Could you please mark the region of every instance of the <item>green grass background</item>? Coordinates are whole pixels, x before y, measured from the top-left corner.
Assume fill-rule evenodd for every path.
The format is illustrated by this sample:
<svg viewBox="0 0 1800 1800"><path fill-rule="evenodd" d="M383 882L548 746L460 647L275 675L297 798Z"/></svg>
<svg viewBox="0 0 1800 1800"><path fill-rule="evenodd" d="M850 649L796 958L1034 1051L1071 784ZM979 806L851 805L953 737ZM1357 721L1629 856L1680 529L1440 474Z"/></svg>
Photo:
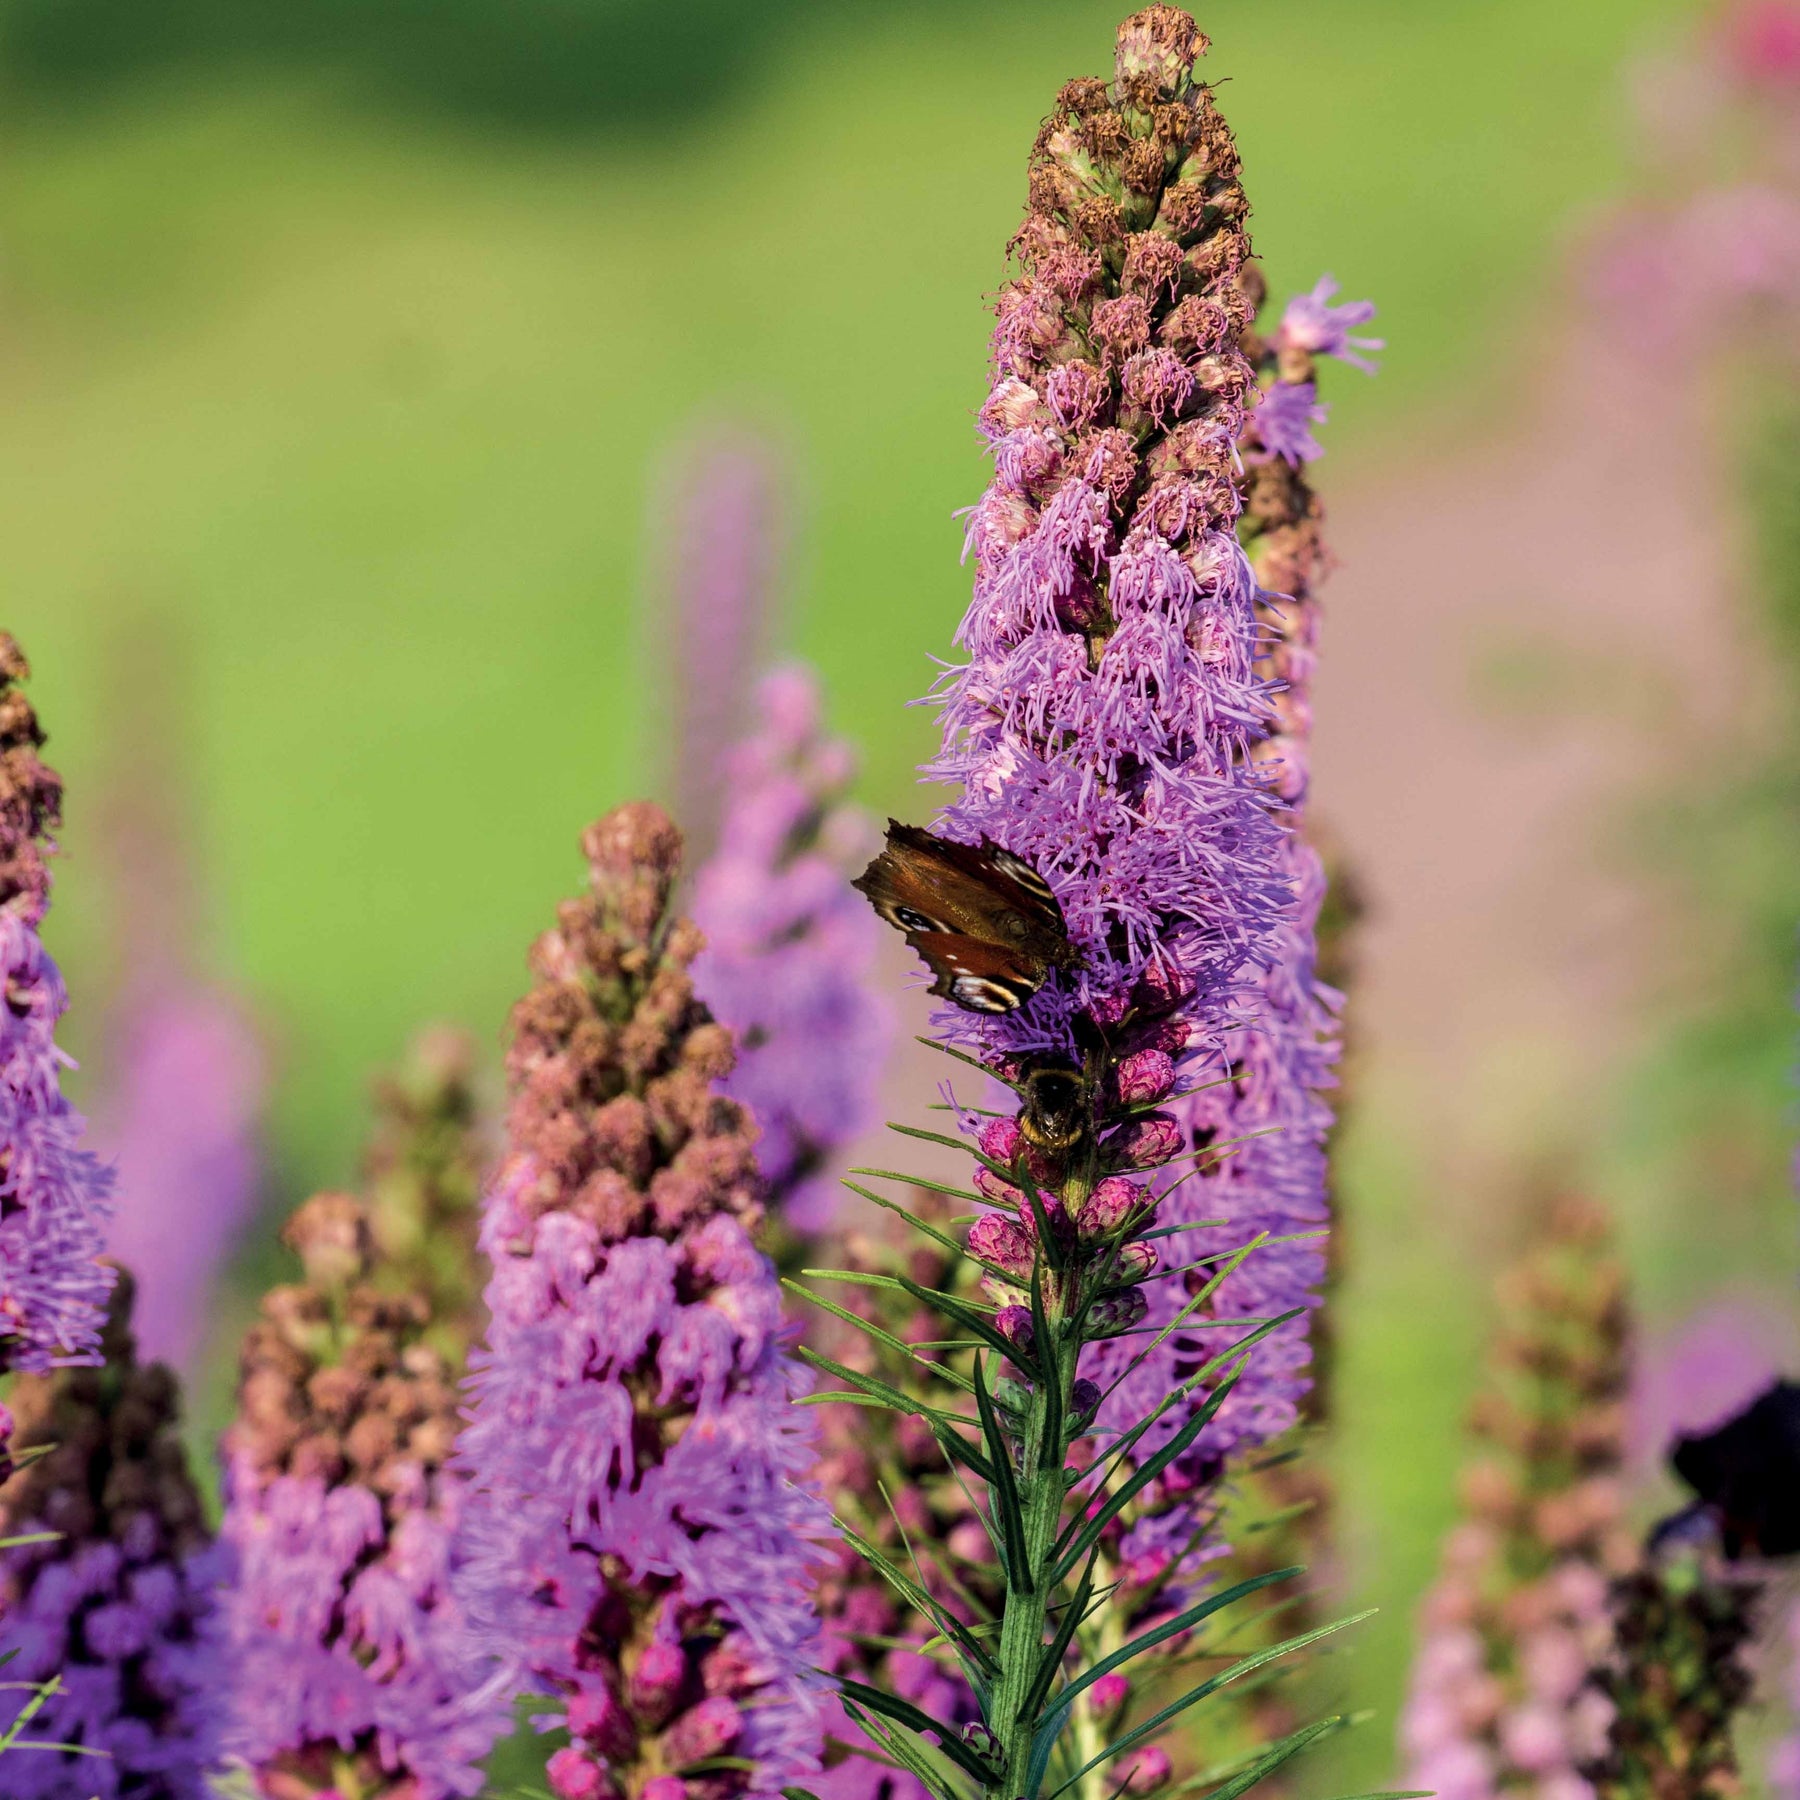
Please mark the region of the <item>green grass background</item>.
<svg viewBox="0 0 1800 1800"><path fill-rule="evenodd" d="M70 803L52 937L76 992L67 1042L93 1057L112 930L89 797L117 747L117 696L150 620L184 671L162 729L133 755L192 810L210 971L250 996L277 1044L271 1204L348 1175L364 1123L364 1082L423 1018L458 1018L495 1043L532 935L575 876L575 834L599 810L663 782L667 631L649 603L647 499L658 455L700 417L762 421L792 446L803 526L784 641L824 671L834 720L862 749L868 802L901 810L930 722L909 709L967 598L955 513L982 485L970 418L983 388L985 297L1000 281L1032 132L1062 79L1106 66L1115 9L1082 0L870 7L445 6L237 8L0 3L0 617L27 645ZM1677 0L1224 0L1204 16L1256 206L1256 238L1279 287L1328 271L1380 302L1389 349L1379 381L1334 378L1329 478L1402 468L1415 430L1504 431L1574 232L1625 178L1622 64L1693 13ZM1401 1131L1356 1127L1342 1161L1357 1267L1342 1326L1348 1433L1341 1455L1354 1568L1387 1610L1347 1663L1346 1692L1382 1715L1331 1759L1328 1785L1382 1780L1411 1597L1433 1561L1482 1314L1477 1253L1428 1243L1415 1226L1436 1207ZM1777 1073L1763 1054L1748 1104L1769 1141ZM1669 1161L1652 1159L1629 1178L1673 1204Z"/></svg>

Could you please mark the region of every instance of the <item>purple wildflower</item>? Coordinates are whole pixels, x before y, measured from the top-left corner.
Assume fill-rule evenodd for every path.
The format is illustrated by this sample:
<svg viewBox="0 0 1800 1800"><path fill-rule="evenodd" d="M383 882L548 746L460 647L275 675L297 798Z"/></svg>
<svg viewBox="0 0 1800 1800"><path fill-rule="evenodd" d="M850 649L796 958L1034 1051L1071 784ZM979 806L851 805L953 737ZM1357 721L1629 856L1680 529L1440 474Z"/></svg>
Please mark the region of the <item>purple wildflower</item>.
<svg viewBox="0 0 1800 1800"><path fill-rule="evenodd" d="M1588 1679L1614 1645L1607 1578L1632 1568L1638 1551L1624 1523L1620 1485L1627 1334L1623 1270L1608 1252L1606 1220L1591 1207L1565 1200L1533 1255L1502 1284L1505 1324L1492 1353L1493 1380L1474 1411L1474 1426L1491 1448L1464 1477L1467 1518L1446 1538L1441 1576L1423 1603L1421 1639L1400 1731L1410 1783L1473 1800L1531 1787L1581 1800L1592 1793L1583 1773L1605 1750L1612 1708Z"/></svg>
<svg viewBox="0 0 1800 1800"><path fill-rule="evenodd" d="M212 1713L222 1674L205 1641L217 1569L180 1440L177 1383L165 1364L138 1364L129 1328L133 1284L122 1275L114 1287L103 1339L105 1364L22 1378L13 1389L15 1449L42 1448L43 1454L21 1464L0 1493L0 1536L58 1533L54 1541L0 1550L0 1656L10 1652L0 1726L10 1723L30 1696L23 1687L60 1676L59 1690L29 1721L23 1743L7 1753L0 1781L9 1800L203 1800L205 1770L213 1754ZM62 1743L104 1753L81 1756L45 1747Z"/></svg>
<svg viewBox="0 0 1800 1800"><path fill-rule="evenodd" d="M270 1291L242 1352L238 1417L226 1435L226 1509L220 1545L231 1561L219 1619L223 1665L232 1671L223 1748L248 1768L268 1800L324 1800L346 1790L370 1800L440 1800L477 1793L482 1778L476 1767L508 1720L505 1696L470 1697L478 1684L464 1625L451 1593L452 1545L464 1484L448 1466L459 1422L454 1365L424 1341L432 1316L422 1293L384 1290L366 1208L348 1194L322 1194L304 1203L282 1233L303 1261L305 1280Z"/></svg>
<svg viewBox="0 0 1800 1800"><path fill-rule="evenodd" d="M786 548L778 460L771 445L749 430L714 429L679 446L660 512L658 540L673 547L663 579L678 661L675 686L679 816L686 822L690 846L711 848L721 820L721 774L728 751L748 725L750 693L745 673L761 666L776 581Z"/></svg>
<svg viewBox="0 0 1800 1800"><path fill-rule="evenodd" d="M1294 464L1319 458L1324 450L1310 430L1312 425L1325 423L1329 409L1317 400L1314 381L1295 382L1278 379L1263 391L1254 413L1255 432L1265 452Z"/></svg>
<svg viewBox="0 0 1800 1800"><path fill-rule="evenodd" d="M801 668L789 668L766 677L758 689L759 729L731 753L721 842L696 879L692 912L707 941L693 968L697 991L738 1042L738 1063L722 1088L749 1108L762 1130L756 1151L772 1213L797 1233L817 1233L829 1225L839 1193L834 1154L870 1124L892 1028L891 1010L868 986L881 925L844 881L845 864L868 836L864 820L843 798L854 766L847 746L820 735L817 683Z"/></svg>
<svg viewBox="0 0 1800 1800"><path fill-rule="evenodd" d="M803 1383L787 1351L777 1281L748 1235L760 1212L753 1125L740 1104L714 1091L734 1061L730 1037L695 998L688 970L700 945L697 929L667 912L680 858L680 834L655 806L620 807L584 834L592 887L533 948L537 985L514 1012L507 1153L488 1197L481 1242L494 1262L487 1347L474 1356L473 1405L459 1453L476 1486L465 1521L469 1561L458 1582L503 1692L528 1684L563 1697L574 1744L552 1761L551 1781L562 1800L615 1792L676 1800L684 1793L771 1795L819 1767L818 1630L809 1595L829 1515L797 1482L814 1461L813 1421L790 1403ZM748 1764L689 1787L680 1770L724 1751Z"/></svg>
<svg viewBox="0 0 1800 1800"><path fill-rule="evenodd" d="M134 1004L124 1030L123 1065L106 1132L124 1202L112 1226L112 1251L137 1277L140 1299L134 1324L144 1354L185 1370L192 1364L209 1317L209 1296L222 1264L255 1207L262 1168L256 1130L264 1083L262 1048L243 1013L225 997L204 988L170 986Z"/></svg>
<svg viewBox="0 0 1800 1800"><path fill-rule="evenodd" d="M81 1144L83 1122L61 1093L60 1076L69 1059L56 1047L53 1031L68 1003L61 976L37 934L49 897L49 832L59 823L61 783L37 755L44 738L32 707L18 685L30 675L26 660L12 637L0 633L0 972L9 1004L0 1013L0 1367L40 1373L58 1365L96 1361L113 1270L99 1261L111 1208L111 1175Z"/></svg>
<svg viewBox="0 0 1800 1800"><path fill-rule="evenodd" d="M1329 355L1372 374L1377 366L1358 352L1384 350L1383 339L1352 336L1350 328L1370 321L1378 310L1372 300L1331 304L1339 285L1331 276L1322 276L1310 292L1292 297L1284 309L1274 340L1278 350L1297 350L1310 357Z"/></svg>
<svg viewBox="0 0 1800 1800"><path fill-rule="evenodd" d="M1206 1327L1206 1318L1264 1319L1301 1314L1256 1346L1234 1392L1197 1442L1180 1478L1160 1484L1172 1514L1160 1527L1143 1520L1126 1550L1143 1572L1160 1573L1179 1544L1196 1538L1207 1500L1199 1475L1233 1454L1268 1442L1292 1425L1309 1385L1308 1323L1325 1267L1324 1227L1328 1220L1325 1142L1333 1117L1323 1095L1336 1083L1338 995L1317 978L1317 925L1327 886L1319 856L1301 835L1310 780L1311 691L1317 624L1314 590L1327 564L1318 511L1300 461L1248 455L1244 463L1242 529L1258 587L1258 672L1275 690L1273 727L1251 754L1287 807L1291 828L1281 840L1278 866L1293 887L1293 908L1273 934L1268 962L1221 1036L1225 1078L1172 1099L1186 1148L1224 1147L1223 1155L1194 1169L1162 1202L1161 1223L1184 1226L1178 1263L1186 1270L1147 1283L1151 1327L1179 1327L1125 1378L1105 1417L1119 1427L1139 1416L1242 1333L1242 1326ZM1264 1235L1284 1241L1253 1251L1197 1310L1193 1298L1220 1270L1220 1258ZM1295 342L1263 353L1265 365L1278 355L1310 394L1314 383L1310 351ZM1145 1447L1155 1449L1186 1421L1179 1410L1152 1427ZM1136 1353L1120 1349L1100 1359L1121 1373ZM1252 441L1266 422L1260 407L1244 423ZM1247 292L1261 302L1261 275L1246 270ZM1372 315L1372 305L1357 303L1354 322Z"/></svg>

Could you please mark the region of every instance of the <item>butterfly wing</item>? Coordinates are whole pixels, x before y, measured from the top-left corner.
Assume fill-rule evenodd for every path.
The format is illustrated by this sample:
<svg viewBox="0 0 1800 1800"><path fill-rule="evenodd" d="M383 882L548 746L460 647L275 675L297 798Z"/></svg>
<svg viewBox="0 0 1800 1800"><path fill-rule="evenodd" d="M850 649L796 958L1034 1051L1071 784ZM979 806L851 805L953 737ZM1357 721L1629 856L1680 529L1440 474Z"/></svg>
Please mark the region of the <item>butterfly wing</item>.
<svg viewBox="0 0 1800 1800"><path fill-rule="evenodd" d="M1011 949L979 938L945 931L907 932L905 941L924 959L934 978L928 992L975 1012L1002 1014L1015 1010L1040 989L1049 972L1044 964L1027 960Z"/></svg>
<svg viewBox="0 0 1800 1800"><path fill-rule="evenodd" d="M963 845L890 819L886 846L854 885L868 897L882 917L902 931L934 972L933 993L977 1012L1013 1011L1042 986L1051 967L1072 968L1078 961L1055 896L1037 872L1013 854L985 839L977 846Z"/></svg>

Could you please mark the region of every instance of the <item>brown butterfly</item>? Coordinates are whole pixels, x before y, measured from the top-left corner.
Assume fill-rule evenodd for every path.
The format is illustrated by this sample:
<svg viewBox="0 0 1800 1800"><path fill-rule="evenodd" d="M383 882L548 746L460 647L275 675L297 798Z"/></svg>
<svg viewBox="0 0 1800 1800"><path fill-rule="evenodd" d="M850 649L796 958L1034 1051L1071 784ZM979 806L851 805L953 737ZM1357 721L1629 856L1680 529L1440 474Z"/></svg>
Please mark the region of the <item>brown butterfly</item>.
<svg viewBox="0 0 1800 1800"><path fill-rule="evenodd" d="M907 943L922 956L935 978L929 992L974 1012L1013 1012L1041 988L1051 970L1077 967L1080 961L1053 891L1029 864L983 837L979 846L967 846L890 819L885 847L853 885L867 896L881 916L905 934Z"/></svg>

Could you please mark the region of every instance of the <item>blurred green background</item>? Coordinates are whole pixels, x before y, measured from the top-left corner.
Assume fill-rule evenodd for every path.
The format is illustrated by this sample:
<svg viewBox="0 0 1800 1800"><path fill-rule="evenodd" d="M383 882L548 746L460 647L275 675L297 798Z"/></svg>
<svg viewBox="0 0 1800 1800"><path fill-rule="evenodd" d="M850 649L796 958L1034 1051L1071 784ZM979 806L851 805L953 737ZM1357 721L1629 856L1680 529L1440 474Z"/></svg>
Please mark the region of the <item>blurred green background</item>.
<svg viewBox="0 0 1800 1800"><path fill-rule="evenodd" d="M982 485L971 415L983 391L984 341L1033 130L1063 79L1105 67L1117 9L1088 0L828 6L774 0L4 0L0 18L0 522L7 626L25 643L70 800L52 938L76 993L65 1041L103 1071L102 1003L121 935L87 796L123 762L192 821L207 970L248 996L276 1046L269 1212L352 1171L369 1077L425 1018L455 1018L495 1045L532 936L573 878L580 825L617 800L667 785L667 632L654 610L648 500L659 456L701 417L749 418L791 447L802 530L784 641L823 671L834 721L863 752L869 805L904 811L931 720L905 703L924 689L968 595L955 514ZM1629 178L1623 68L1693 19L1685 0L1224 0L1203 12L1277 290L1329 272L1378 301L1389 348L1379 380L1336 376L1325 486L1403 481L1413 444L1505 432L1578 234ZM1347 1590L1385 1607L1344 1659L1344 1692L1378 1712L1309 1788L1384 1780L1413 1596L1433 1565L1485 1312L1485 1265L1507 1230L1456 1214L1375 1076L1343 1153L1354 1271L1343 1317ZM1716 1173L1703 1142L1674 1121L1726 1108L1758 1231L1778 1204L1786 996L1767 982L1795 883L1764 829L1788 802L1763 795L1730 816L1743 855L1709 857L1688 903L1754 919L1698 1005L1673 996L1640 1067L1594 1072L1592 1163L1632 1221L1670 1218ZM1646 1286L1671 1309L1694 1289L1703 1222L1631 1226ZM1638 833L1648 872L1690 870L1695 828L1651 806ZM164 639L180 680L131 705L120 694L155 675L145 632Z"/></svg>

